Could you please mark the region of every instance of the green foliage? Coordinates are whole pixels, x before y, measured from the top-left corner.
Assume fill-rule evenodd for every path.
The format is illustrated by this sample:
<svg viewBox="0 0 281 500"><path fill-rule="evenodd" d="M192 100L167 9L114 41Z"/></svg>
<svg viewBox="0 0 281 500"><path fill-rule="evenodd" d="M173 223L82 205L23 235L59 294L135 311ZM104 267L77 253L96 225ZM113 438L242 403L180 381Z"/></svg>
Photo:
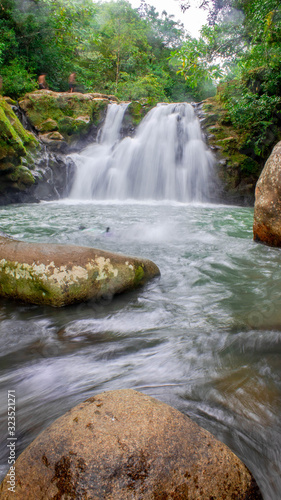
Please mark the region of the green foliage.
<svg viewBox="0 0 281 500"><path fill-rule="evenodd" d="M166 96L162 85L160 81L152 74L143 77L139 77L133 81L127 78L127 81L120 82L118 88L118 97L122 100L138 100L144 98L150 99L150 102L155 101L168 101ZM124 75L121 76L124 78Z"/></svg>
<svg viewBox="0 0 281 500"><path fill-rule="evenodd" d="M37 79L42 72L47 73L47 79L50 86L53 90L67 90L67 76L73 71L73 64L77 57L78 50L82 50L83 46L91 37L89 33L91 29L89 21L94 12L93 3L87 0L80 0L79 2L58 0L54 1L50 0L24 0L0 0L1 17L0 22L0 72L3 77L5 89L9 88L4 79L10 81L9 77L13 63L15 60L16 77L21 80L26 76L26 85L15 84L12 91L14 97L19 97L30 88L30 80ZM22 72L18 71L22 65Z"/></svg>
<svg viewBox="0 0 281 500"><path fill-rule="evenodd" d="M144 97L156 100L193 100L199 89L194 92L182 75L177 74L177 67L170 60L171 51L181 46L184 35L183 26L165 13L159 15L155 8L143 3L139 10L133 9L127 0L94 3L90 0L13 0L0 0L0 73L3 77L5 94L18 98L37 87L37 77L43 73L47 73L46 79L50 89L56 91L68 91L68 74L76 72L77 92L92 92L113 93L122 98L133 96L138 99Z"/></svg>
<svg viewBox="0 0 281 500"><path fill-rule="evenodd" d="M15 59L7 65L3 67L1 71L1 75L3 79L3 94L15 99L19 96L37 89L37 81L34 75L30 74L25 68L25 61L20 59Z"/></svg>
<svg viewBox="0 0 281 500"><path fill-rule="evenodd" d="M261 163L268 155L273 145L280 139L281 111L281 11L279 0L227 0L223 3L219 0L211 0L207 3L212 6L210 17L210 25L203 27L199 41L188 40L173 55L180 66L179 70L186 78L190 86L201 87L204 79L225 83L219 85L217 98L226 109L229 121L240 136L241 152ZM250 160L247 164L247 170L255 169Z"/></svg>
<svg viewBox="0 0 281 500"><path fill-rule="evenodd" d="M218 80L222 75L222 71L219 64L212 63L208 57L208 43L201 37L199 40L190 38L176 51L172 52L171 57L180 66L179 73L183 75L191 88L196 88L205 81L212 82Z"/></svg>
<svg viewBox="0 0 281 500"><path fill-rule="evenodd" d="M271 96L265 93L259 94L251 92L247 86L242 81L234 81L221 88L219 94L221 101L225 104L231 121L236 128L242 131L246 136L244 148L248 148L253 149L255 156L263 156L266 152L269 146L274 142L275 134L278 133L278 115L281 108L281 98L277 96Z"/></svg>

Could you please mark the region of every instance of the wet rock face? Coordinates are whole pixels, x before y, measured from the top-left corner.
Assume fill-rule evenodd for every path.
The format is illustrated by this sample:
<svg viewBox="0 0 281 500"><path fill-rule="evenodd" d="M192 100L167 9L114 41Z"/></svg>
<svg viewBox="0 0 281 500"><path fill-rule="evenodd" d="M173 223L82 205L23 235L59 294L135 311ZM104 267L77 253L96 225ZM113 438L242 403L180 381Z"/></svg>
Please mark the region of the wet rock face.
<svg viewBox="0 0 281 500"><path fill-rule="evenodd" d="M138 286L144 284L150 279L160 274L158 267L152 262L146 259L133 258L92 248L66 245L27 243L0 235L0 296L36 304L44 304L58 307L74 303L86 301L91 299L97 300L105 296L110 297L118 293L134 289Z"/></svg>
<svg viewBox="0 0 281 500"><path fill-rule="evenodd" d="M275 147L265 165L256 186L255 197L254 222L253 231L255 240L273 246L281 247L281 140Z"/></svg>
<svg viewBox="0 0 281 500"><path fill-rule="evenodd" d="M35 159L40 148L39 143L33 135L23 127L13 110L11 106L5 99L0 96L0 171L1 177L0 192L0 196L8 190L19 191L23 191L34 184L35 180L31 170L35 168Z"/></svg>
<svg viewBox="0 0 281 500"><path fill-rule="evenodd" d="M221 201L229 204L240 205L253 206L254 202L254 190L261 168L252 150L246 150L245 144L246 138L241 130L238 131L232 123L226 110L217 98L209 98L204 101L195 105L195 109L205 135L206 142L217 158L217 170L218 176L221 182L219 197Z"/></svg>
<svg viewBox="0 0 281 500"><path fill-rule="evenodd" d="M39 143L38 136L34 132L34 128L28 123L24 114L19 112L24 127L16 114L19 110L14 103L0 96L0 172L1 176L0 191L0 205L12 203L37 202L41 200L52 200L67 195L75 169L74 165L71 159L62 155L59 147L57 152L49 152L43 142ZM47 121L48 126L54 126L52 120ZM58 144L67 144L63 141L52 141Z"/></svg>
<svg viewBox="0 0 281 500"><path fill-rule="evenodd" d="M262 499L258 488L249 471L233 453L223 444L217 441L213 436L175 409L148 396L132 390L109 391L93 397L78 405L56 421L35 439L16 461L16 500L35 500L55 498L59 499L124 500L134 499L151 500L184 500L207 499L220 500L240 499L257 500ZM12 498L7 491L7 477L0 487L0 500Z"/></svg>

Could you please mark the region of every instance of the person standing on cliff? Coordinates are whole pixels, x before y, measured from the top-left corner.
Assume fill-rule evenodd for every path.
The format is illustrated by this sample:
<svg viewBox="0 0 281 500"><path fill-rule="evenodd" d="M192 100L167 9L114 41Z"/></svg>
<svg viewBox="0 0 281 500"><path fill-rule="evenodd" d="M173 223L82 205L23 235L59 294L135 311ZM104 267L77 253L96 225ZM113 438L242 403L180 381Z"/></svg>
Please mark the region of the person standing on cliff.
<svg viewBox="0 0 281 500"><path fill-rule="evenodd" d="M38 81L39 89L47 89L49 88L47 83L46 80L46 74L44 74L46 73L42 74L38 77Z"/></svg>
<svg viewBox="0 0 281 500"><path fill-rule="evenodd" d="M69 92L71 92L71 94L74 90L76 81L76 73L74 72L72 73L71 73L68 80L69 86Z"/></svg>

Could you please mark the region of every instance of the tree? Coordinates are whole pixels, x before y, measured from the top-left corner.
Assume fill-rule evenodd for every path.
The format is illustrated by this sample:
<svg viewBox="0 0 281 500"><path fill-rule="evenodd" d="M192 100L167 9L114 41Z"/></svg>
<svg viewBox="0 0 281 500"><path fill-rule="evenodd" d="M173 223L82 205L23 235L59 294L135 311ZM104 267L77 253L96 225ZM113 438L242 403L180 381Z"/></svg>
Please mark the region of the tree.
<svg viewBox="0 0 281 500"><path fill-rule="evenodd" d="M100 17L100 37L97 44L97 48L101 55L111 63L111 69L114 74L115 86L115 92L117 92L121 72L135 74L142 68L145 67L148 59L149 47L146 36L146 25L143 23L136 10L132 9L131 5L126 0L119 0L116 2L110 2L101 6Z"/></svg>
<svg viewBox="0 0 281 500"><path fill-rule="evenodd" d="M19 0L0 0L0 69L4 82L4 90L15 98L37 86L37 75L43 72L47 72L49 82L55 90L61 89L67 80L67 73L72 70L72 65L82 44L87 38L86 32L89 27L89 20L94 12L93 3L87 0L81 0L78 4L71 0L27 0L23 2ZM22 87L18 85L19 81L23 82Z"/></svg>

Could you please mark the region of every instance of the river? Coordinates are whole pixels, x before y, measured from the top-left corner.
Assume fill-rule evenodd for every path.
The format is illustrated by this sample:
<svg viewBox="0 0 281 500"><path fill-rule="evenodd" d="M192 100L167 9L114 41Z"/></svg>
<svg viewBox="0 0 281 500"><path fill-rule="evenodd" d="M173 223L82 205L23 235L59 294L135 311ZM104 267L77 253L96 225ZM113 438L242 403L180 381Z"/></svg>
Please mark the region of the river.
<svg viewBox="0 0 281 500"><path fill-rule="evenodd" d="M29 241L87 245L131 255L140 255L154 261L161 269L161 276L139 290L97 303L90 302L60 309L15 303L0 299L1 366L0 370L1 386L1 436L5 437L0 457L1 478L7 470L7 390L16 390L16 430L18 454L49 424L79 402L102 391L127 388L136 389L166 402L188 415L228 445L249 468L257 480L265 500L279 500L281 488L281 424L280 420L281 394L281 313L280 300L281 278L281 250L254 243L252 237L253 209L196 203L163 202L111 201L102 202L65 200L57 202L0 207L1 229L14 237ZM103 231L110 226L109 234Z"/></svg>

